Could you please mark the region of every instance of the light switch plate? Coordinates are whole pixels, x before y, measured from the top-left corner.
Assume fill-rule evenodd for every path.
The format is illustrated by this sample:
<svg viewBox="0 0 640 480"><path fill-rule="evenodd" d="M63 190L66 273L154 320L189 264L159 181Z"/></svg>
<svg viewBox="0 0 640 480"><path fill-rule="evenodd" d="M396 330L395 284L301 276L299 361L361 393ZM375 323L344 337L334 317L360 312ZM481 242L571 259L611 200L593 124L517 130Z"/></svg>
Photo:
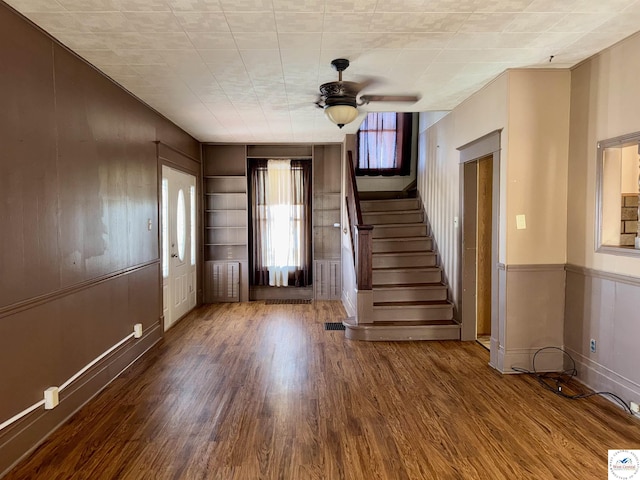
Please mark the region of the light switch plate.
<svg viewBox="0 0 640 480"><path fill-rule="evenodd" d="M524 214L518 214L520 215L516 215L516 228L520 230L522 229L526 229L526 219Z"/></svg>

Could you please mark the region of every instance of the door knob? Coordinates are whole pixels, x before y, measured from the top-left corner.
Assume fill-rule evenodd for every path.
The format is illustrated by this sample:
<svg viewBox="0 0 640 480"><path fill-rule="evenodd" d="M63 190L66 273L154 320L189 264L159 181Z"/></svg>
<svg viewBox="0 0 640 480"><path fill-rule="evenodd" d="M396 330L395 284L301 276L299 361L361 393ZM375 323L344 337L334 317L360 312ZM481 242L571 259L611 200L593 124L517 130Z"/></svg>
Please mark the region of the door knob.
<svg viewBox="0 0 640 480"><path fill-rule="evenodd" d="M171 254L172 259L173 258L177 258L179 256L176 254Z"/></svg>

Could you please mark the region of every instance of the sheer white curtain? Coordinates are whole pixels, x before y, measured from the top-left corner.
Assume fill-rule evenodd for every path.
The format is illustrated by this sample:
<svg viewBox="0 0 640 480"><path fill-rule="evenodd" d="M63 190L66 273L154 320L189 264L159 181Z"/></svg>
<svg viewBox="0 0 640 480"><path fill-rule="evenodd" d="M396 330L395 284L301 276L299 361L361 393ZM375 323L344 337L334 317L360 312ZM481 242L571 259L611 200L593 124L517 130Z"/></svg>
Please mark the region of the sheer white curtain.
<svg viewBox="0 0 640 480"><path fill-rule="evenodd" d="M397 152L397 114L392 112L375 112L367 115L360 129L359 148L359 168L374 170L399 168Z"/></svg>
<svg viewBox="0 0 640 480"><path fill-rule="evenodd" d="M267 268L269 273L269 286L288 286L289 273L294 271L299 264L299 250L298 246L299 232L299 225L294 221L296 205L292 204L293 192L291 177L291 160L268 160L267 167L268 180L266 185L267 209L267 232L264 251L266 258L264 264Z"/></svg>
<svg viewBox="0 0 640 480"><path fill-rule="evenodd" d="M269 159L271 160L254 160L250 166L251 175L252 235L252 285L289 286L307 286L311 284L312 273L311 268L311 167L309 161L295 160Z"/></svg>
<svg viewBox="0 0 640 480"><path fill-rule="evenodd" d="M410 175L412 142L412 126L413 122L411 113L373 112L367 114L357 133L358 153L356 168L356 175L363 175L381 176Z"/></svg>

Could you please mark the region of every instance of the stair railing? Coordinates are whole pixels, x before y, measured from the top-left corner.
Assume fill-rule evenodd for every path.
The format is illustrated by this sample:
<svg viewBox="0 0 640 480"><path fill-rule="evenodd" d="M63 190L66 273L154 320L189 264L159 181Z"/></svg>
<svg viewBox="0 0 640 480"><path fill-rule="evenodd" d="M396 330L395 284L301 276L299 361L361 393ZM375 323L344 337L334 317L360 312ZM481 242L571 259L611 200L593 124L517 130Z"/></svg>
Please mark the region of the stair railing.
<svg viewBox="0 0 640 480"><path fill-rule="evenodd" d="M352 249L354 260L357 287L359 291L366 290L372 290L372 246L373 226L364 224L362 216L353 160L353 155L352 151L348 151L348 165L347 192L346 203Z"/></svg>

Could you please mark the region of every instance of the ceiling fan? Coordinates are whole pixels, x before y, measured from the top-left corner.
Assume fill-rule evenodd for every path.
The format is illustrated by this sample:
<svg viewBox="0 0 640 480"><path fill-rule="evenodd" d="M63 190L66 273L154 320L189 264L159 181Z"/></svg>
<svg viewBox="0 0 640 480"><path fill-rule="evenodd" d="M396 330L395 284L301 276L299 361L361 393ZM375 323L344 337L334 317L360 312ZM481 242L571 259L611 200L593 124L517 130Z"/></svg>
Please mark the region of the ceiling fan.
<svg viewBox="0 0 640 480"><path fill-rule="evenodd" d="M358 115L357 107L368 104L371 102L409 102L413 103L419 100L419 97L415 95L360 95L358 94L372 82L368 81L360 83L356 82L342 80L342 72L348 67L350 63L348 59L339 58L341 59L334 59L331 63L334 69L338 71L338 81L329 82L321 85L319 98L316 104L318 107L323 108L327 117L340 128L354 120Z"/></svg>

